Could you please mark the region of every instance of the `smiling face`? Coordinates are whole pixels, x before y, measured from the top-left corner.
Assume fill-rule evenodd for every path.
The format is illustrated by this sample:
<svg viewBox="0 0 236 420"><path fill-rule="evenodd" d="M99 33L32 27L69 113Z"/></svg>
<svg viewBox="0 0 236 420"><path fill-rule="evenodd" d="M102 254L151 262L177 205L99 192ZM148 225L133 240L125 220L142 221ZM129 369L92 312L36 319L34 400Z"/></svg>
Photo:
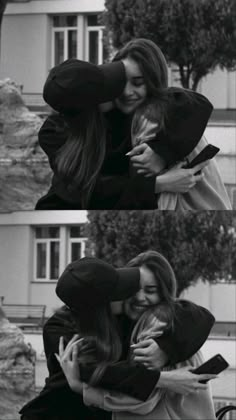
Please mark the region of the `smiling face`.
<svg viewBox="0 0 236 420"><path fill-rule="evenodd" d="M161 301L161 297L159 296L157 282L153 273L145 264L140 267L140 290L132 297L125 301L124 305L125 313L133 320L137 320L144 311L148 308L159 303Z"/></svg>
<svg viewBox="0 0 236 420"><path fill-rule="evenodd" d="M138 106L140 106L145 100L147 96L147 88L141 71L139 66L136 61L129 57L122 59L124 64L126 73L126 85L124 90L121 96L115 100L116 107L121 111L126 114L130 114L134 112Z"/></svg>

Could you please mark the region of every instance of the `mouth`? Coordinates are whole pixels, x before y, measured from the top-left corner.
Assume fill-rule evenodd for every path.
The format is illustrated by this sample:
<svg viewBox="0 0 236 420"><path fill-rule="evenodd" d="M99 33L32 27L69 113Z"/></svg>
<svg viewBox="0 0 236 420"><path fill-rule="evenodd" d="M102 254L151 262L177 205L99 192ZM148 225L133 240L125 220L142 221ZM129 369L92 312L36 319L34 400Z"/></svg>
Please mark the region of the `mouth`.
<svg viewBox="0 0 236 420"><path fill-rule="evenodd" d="M132 303L131 307L134 311L138 312L142 312L146 310L147 306L148 305L144 305L133 303Z"/></svg>
<svg viewBox="0 0 236 420"><path fill-rule="evenodd" d="M130 106L136 104L139 100L138 99L130 100L123 99L122 102L125 106Z"/></svg>

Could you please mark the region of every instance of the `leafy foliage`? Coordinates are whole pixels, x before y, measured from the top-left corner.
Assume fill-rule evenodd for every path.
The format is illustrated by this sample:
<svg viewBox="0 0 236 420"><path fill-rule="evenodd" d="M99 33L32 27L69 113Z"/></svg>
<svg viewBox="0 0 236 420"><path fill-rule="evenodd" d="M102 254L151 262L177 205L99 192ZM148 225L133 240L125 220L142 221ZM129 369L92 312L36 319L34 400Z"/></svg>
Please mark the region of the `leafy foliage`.
<svg viewBox="0 0 236 420"><path fill-rule="evenodd" d="M106 10L103 15L103 21L107 30L107 37L111 37L115 48L119 48L134 37L141 37L153 40L162 50L169 62L177 66L182 87L196 89L200 80L218 66L232 70L236 65L236 0L109 0L105 1Z"/></svg>
<svg viewBox="0 0 236 420"><path fill-rule="evenodd" d="M161 252L171 263L175 271L178 283L178 293L200 280L212 282L223 278L228 280L231 278L233 269L236 265L236 239L234 225L236 218L236 212L189 212L184 215L169 211L164 212L152 211L107 211L88 211L89 223L87 227L87 233L90 241L94 246L95 255L117 266L123 266L132 258L141 252L151 249Z"/></svg>

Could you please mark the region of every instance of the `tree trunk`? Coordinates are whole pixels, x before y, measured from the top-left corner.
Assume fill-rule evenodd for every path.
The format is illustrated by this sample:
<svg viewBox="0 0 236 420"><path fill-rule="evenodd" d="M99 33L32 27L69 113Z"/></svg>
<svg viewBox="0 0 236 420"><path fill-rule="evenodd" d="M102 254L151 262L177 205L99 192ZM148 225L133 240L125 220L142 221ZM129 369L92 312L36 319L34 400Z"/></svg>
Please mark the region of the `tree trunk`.
<svg viewBox="0 0 236 420"><path fill-rule="evenodd" d="M8 0L0 0L0 55L1 53L1 27L3 15L7 4Z"/></svg>

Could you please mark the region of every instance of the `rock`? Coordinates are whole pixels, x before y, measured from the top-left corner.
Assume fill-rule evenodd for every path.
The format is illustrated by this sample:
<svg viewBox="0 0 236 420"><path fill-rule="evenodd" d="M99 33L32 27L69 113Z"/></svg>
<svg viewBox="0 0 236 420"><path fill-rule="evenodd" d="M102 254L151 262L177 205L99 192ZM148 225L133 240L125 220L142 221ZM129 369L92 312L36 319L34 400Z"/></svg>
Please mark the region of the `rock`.
<svg viewBox="0 0 236 420"><path fill-rule="evenodd" d="M4 81L0 81L0 177L1 181L0 186L0 212L4 212L22 210L33 210L38 199L48 191L52 173L46 156L38 144L38 132L44 120L34 113L29 111L22 98L19 87L9 79L5 79Z"/></svg>
<svg viewBox="0 0 236 420"><path fill-rule="evenodd" d="M36 395L35 388L35 367L36 353L29 345L25 343L23 332L17 327L6 319L0 306L0 420L14 420L19 418L18 412L22 406Z"/></svg>
<svg viewBox="0 0 236 420"><path fill-rule="evenodd" d="M37 157L43 159L45 155L38 145L38 131L44 121L34 113L29 111L22 98L20 90L16 85L16 84L9 79L5 79L4 81L0 81L0 159L21 159L23 160Z"/></svg>

